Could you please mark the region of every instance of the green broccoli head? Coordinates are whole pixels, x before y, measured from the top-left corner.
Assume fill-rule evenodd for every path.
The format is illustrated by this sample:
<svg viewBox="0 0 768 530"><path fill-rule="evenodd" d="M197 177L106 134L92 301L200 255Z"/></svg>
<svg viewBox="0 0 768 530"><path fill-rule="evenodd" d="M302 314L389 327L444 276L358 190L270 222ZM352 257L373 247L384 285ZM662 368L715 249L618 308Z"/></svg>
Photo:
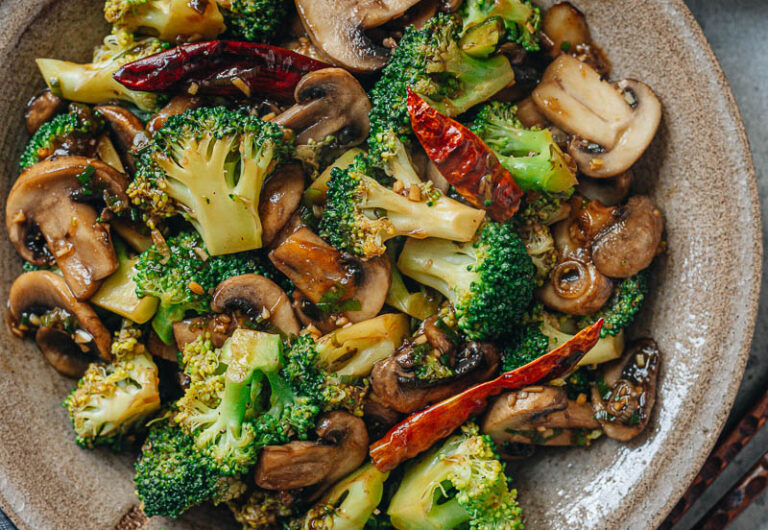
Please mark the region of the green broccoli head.
<svg viewBox="0 0 768 530"><path fill-rule="evenodd" d="M561 345L572 338L577 332L585 326L584 322L579 322L566 315L551 313L544 310L541 304L535 304L528 315L524 318L524 323L504 338L504 346L502 350L502 366L505 371L512 370L524 365L538 358ZM624 333L622 329L616 334L603 335L594 346L578 364L582 366L604 363L618 358L622 355L624 347Z"/></svg>
<svg viewBox="0 0 768 530"><path fill-rule="evenodd" d="M92 113L88 107L80 104L71 104L68 113L58 115L42 125L32 136L21 157L19 165L21 171L52 155L66 142L68 146L67 151L73 154L91 155L95 150L95 137L104 129L104 120L97 114Z"/></svg>
<svg viewBox="0 0 768 530"><path fill-rule="evenodd" d="M287 14L286 0L217 0L219 5L223 12L228 31L236 38L252 42L267 42L277 33Z"/></svg>
<svg viewBox="0 0 768 530"><path fill-rule="evenodd" d="M335 247L366 259L381 255L386 251L385 242L395 237L406 235L417 237L438 237L461 241L471 240L484 216L484 212L453 200L437 193L424 196L419 193L419 200L414 200L393 191L353 165L347 169L333 168L328 184L327 199L320 224L320 235Z"/></svg>
<svg viewBox="0 0 768 530"><path fill-rule="evenodd" d="M407 466L402 481L389 506L388 513L395 527L402 530L422 530L467 527L479 530L513 530L522 529L522 511L516 500L517 492L510 487L494 443L488 436L479 435L477 425L468 424L457 434Z"/></svg>
<svg viewBox="0 0 768 530"><path fill-rule="evenodd" d="M503 33L497 43L512 42L519 44L527 51L538 51L540 47L538 35L541 18L540 9L532 4L529 0L465 0L459 12L463 20L465 36L470 35L475 30L488 21L494 22L496 18L503 27Z"/></svg>
<svg viewBox="0 0 768 530"><path fill-rule="evenodd" d="M231 110L224 107L203 107L172 116L155 134L152 141L140 156L135 179L128 188L128 194L134 203L145 211L151 224L153 219L181 214L193 224L202 237L209 253L215 256L260 248L262 244L262 226L257 212L261 189L267 177L276 166L291 155L293 148L291 131L238 110Z"/></svg>
<svg viewBox="0 0 768 530"><path fill-rule="evenodd" d="M237 477L221 475L214 461L196 449L194 439L177 427L165 422L152 426L142 449L141 455L135 465L136 474L134 478L137 494L144 512L149 516L165 516L175 518L191 507L207 501L224 502L242 495L246 487Z"/></svg>
<svg viewBox="0 0 768 530"><path fill-rule="evenodd" d="M532 190L541 192L571 194L577 182L575 169L554 140L549 129L526 129L516 116L517 107L508 103L490 102L480 109L470 127L495 153L504 167L510 171L519 187L524 191Z"/></svg>
<svg viewBox="0 0 768 530"><path fill-rule="evenodd" d="M196 5L203 6L202 10L188 0L106 0L104 7L104 14L107 21L128 31L153 35L166 42L184 42L191 39L200 40L212 40L225 31L223 18L215 2L203 2Z"/></svg>
<svg viewBox="0 0 768 530"><path fill-rule="evenodd" d="M524 224L518 229L518 233L536 269L536 283L538 288L548 281L549 276L557 261L558 255L551 232L548 226L538 223Z"/></svg>
<svg viewBox="0 0 768 530"><path fill-rule="evenodd" d="M139 341L141 334L137 328L126 328L119 332L112 344L113 362L108 364L92 363L75 388L63 402L74 428L77 443L83 447L109 446L116 450L120 449L138 432L144 427L144 421L160 408L159 383L158 370L151 356Z"/></svg>
<svg viewBox="0 0 768 530"><path fill-rule="evenodd" d="M135 267L134 281L137 287L135 292L139 298L149 295L158 298L160 302L152 324L159 337L169 345L173 340L172 324L183 319L187 312L201 314L210 313L211 293L220 282L230 277L251 273L256 273L277 281L282 281L284 287L289 287L270 263L260 253L252 251L220 256L210 256L199 235L193 231L181 233L167 240L165 246L154 245L140 255Z"/></svg>
<svg viewBox="0 0 768 530"><path fill-rule="evenodd" d="M645 296L648 291L648 285L649 269L645 269L634 276L621 280L614 290L613 294L602 308L595 314L581 318L579 324L583 328L603 318L604 322L600 337L616 336L624 329L630 326L642 306Z"/></svg>
<svg viewBox="0 0 768 530"><path fill-rule="evenodd" d="M440 14L430 19L420 30L413 26L407 28L392 56L369 95L373 106L370 115L371 132L369 139L370 153L376 164L386 168L391 176L393 162L403 167L404 148L410 145L412 134L409 116L406 105L406 88L410 87L427 100L430 105L445 115L454 116L489 98L514 80L514 73L507 59L501 56L478 59L467 54L460 49L458 41L462 28L462 22L457 16Z"/></svg>
<svg viewBox="0 0 768 530"><path fill-rule="evenodd" d="M353 529L364 528L380 502L384 492L384 483L390 474L378 471L371 463L367 463L336 483L314 506L310 508L297 527L307 530L314 529Z"/></svg>
<svg viewBox="0 0 768 530"><path fill-rule="evenodd" d="M102 47L96 49L91 63L81 64L52 59L36 59L38 67L52 93L65 99L78 102L95 104L104 103L117 99L131 103L146 111L157 110L165 98L156 94L129 90L113 78L113 74L124 65L142 58L164 51L169 45L153 37L137 39L130 32L119 30L105 37Z"/></svg>
<svg viewBox="0 0 768 530"><path fill-rule="evenodd" d="M459 330L472 340L490 340L511 332L524 315L533 298L533 291L535 284L535 268L521 240L510 225L487 222L472 242L459 244L442 239L408 240L398 260L398 268L405 275L442 293L451 303L455 311Z"/></svg>

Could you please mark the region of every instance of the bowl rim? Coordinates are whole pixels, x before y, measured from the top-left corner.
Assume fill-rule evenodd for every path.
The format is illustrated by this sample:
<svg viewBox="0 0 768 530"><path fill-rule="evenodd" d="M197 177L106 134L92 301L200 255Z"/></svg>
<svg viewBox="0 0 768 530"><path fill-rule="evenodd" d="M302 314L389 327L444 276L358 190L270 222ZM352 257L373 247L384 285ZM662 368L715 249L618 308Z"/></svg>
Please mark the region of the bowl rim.
<svg viewBox="0 0 768 530"><path fill-rule="evenodd" d="M740 160L746 177L746 190L749 196L750 224L744 227L751 232L754 243L751 254L753 263L749 276L745 278L749 295L744 301L748 318L743 324L738 346L732 349L737 351L738 357L733 364L739 367L734 373L740 373L742 377L734 377L721 401L729 407L723 407L724 412L730 411L742 381L754 335L759 304L763 269L763 229L756 173L750 144L742 117L729 83L716 56L696 19L683 0L665 0L669 16L686 31L690 40L688 45L695 45L702 54L702 59L718 82L728 116L733 126L732 132L738 137L738 144L731 148L735 159ZM651 518L646 519L649 528L657 528L680 499L701 468L716 442L729 414L723 413L717 415L711 429L712 433L706 442L700 446L698 453L688 459L687 470L672 491L673 492ZM29 21L36 19L49 6L58 0L0 0L0 18L5 19L14 12L25 11L24 18ZM8 55L12 54L28 25L23 24L12 26L17 32L0 34L0 61L4 61ZM30 506L18 507L0 492L0 508L19 530L32 530L19 515L19 511ZM627 523L637 523L637 509L632 509L623 514Z"/></svg>

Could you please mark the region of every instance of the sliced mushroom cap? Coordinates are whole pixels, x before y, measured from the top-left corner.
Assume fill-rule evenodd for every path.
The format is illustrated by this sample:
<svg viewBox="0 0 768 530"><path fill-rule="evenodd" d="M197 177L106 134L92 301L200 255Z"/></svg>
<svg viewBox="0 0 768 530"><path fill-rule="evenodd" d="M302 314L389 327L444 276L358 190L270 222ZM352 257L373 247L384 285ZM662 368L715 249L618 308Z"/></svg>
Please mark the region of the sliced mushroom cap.
<svg viewBox="0 0 768 530"><path fill-rule="evenodd" d="M648 423L655 402L658 371L661 362L659 348L652 339L643 339L630 346L624 359L607 365L603 372L603 380L612 390L606 395L602 395L596 386L592 388L592 399L595 415L607 436L620 441L628 441L640 434Z"/></svg>
<svg viewBox="0 0 768 530"><path fill-rule="evenodd" d="M101 161L77 156L69 156L40 162L26 170L13 185L6 204L6 224L11 242L24 259L36 265L45 265L55 260L76 299L84 300L93 295L99 287L102 280L114 272L118 265L108 226L99 221L99 214L92 205L74 200L83 187L77 177L93 170L92 183L94 198L98 198L97 190L101 189L116 200L128 205L128 198L125 194L126 177Z"/></svg>
<svg viewBox="0 0 768 530"><path fill-rule="evenodd" d="M36 271L23 274L16 279L10 289L8 305L9 311L9 322L13 329L23 332L21 319L28 314L42 315L52 309L59 308L76 319L79 329L91 337L98 356L105 361L111 361L111 335L89 304L77 300L62 277L49 271ZM62 330L45 326L38 329L36 337L39 346L47 360L62 374L72 377L81 376L88 364L83 358L83 351L70 335Z"/></svg>
<svg viewBox="0 0 768 530"><path fill-rule="evenodd" d="M274 282L258 274L247 274L229 278L218 285L214 293L211 305L212 310L219 313L226 311L240 310L252 318L262 317L267 320L283 333L290 336L299 334L300 327L292 308L290 300L283 290Z"/></svg>
<svg viewBox="0 0 768 530"><path fill-rule="evenodd" d="M578 185L576 187L576 192L588 199L598 201L604 205L609 206L614 206L623 202L629 194L632 178L632 171L626 171L612 178L596 179L580 176Z"/></svg>
<svg viewBox="0 0 768 530"><path fill-rule="evenodd" d="M378 258L363 262L348 254L339 252L307 228L303 226L282 241L279 246L270 252L269 257L273 264L292 281L311 303L316 304L327 301L330 297L339 303L349 300L357 300L360 304L360 309L343 312L353 323L375 317L384 305L391 280L389 262L384 258Z"/></svg>
<svg viewBox="0 0 768 530"><path fill-rule="evenodd" d="M541 82L533 92L532 96L534 101L545 116L558 126L575 136L569 147L569 153L576 162L581 172L591 177L600 178L615 176L629 169L647 148L655 134L661 119L661 104L649 86L634 80L622 80L615 86L603 80L598 72L588 65L569 55L560 55L546 70Z"/></svg>
<svg viewBox="0 0 768 530"><path fill-rule="evenodd" d="M326 68L306 74L295 88L296 104L277 116L272 121L280 125L293 129L296 135L296 143L300 145L307 144L311 141L320 142L333 135L339 148L347 148L360 144L369 134L369 121L368 114L371 109L371 104L364 90L356 79L348 71L338 68Z"/></svg>
<svg viewBox="0 0 768 530"><path fill-rule="evenodd" d="M591 42L591 34L584 14L569 2L561 2L548 9L542 18L542 32L549 38L545 40L548 44L549 53L552 57L556 57L562 53L569 51L577 45Z"/></svg>
<svg viewBox="0 0 768 530"><path fill-rule="evenodd" d="M355 0L296 0L296 7L306 31L315 46L334 64L355 72L372 72L383 67L389 58L389 49L374 43L364 32L381 25L400 16L411 7L417 4L420 0L379 0L375 2L359 2Z"/></svg>
<svg viewBox="0 0 768 530"><path fill-rule="evenodd" d="M489 379L496 373L499 363L499 354L494 344L488 343L469 342L457 356L458 361L455 367L456 377L431 383L420 381L416 376L413 369L410 351L407 347L396 355L376 363L371 374L371 386L377 400L385 406L402 413L410 413L424 408L430 404L447 398L475 384Z"/></svg>
<svg viewBox="0 0 768 530"><path fill-rule="evenodd" d="M151 355L174 363L178 363L178 354L182 347L175 344L166 345L154 330L150 330L147 336L146 346ZM220 347L220 345L216 345L216 347Z"/></svg>
<svg viewBox="0 0 768 530"><path fill-rule="evenodd" d="M277 168L266 182L262 190L259 205L259 216L262 226L262 241L264 246L269 246L300 205L304 189L304 174L300 164L287 164Z"/></svg>
<svg viewBox="0 0 768 530"><path fill-rule="evenodd" d="M339 479L360 466L367 457L369 439L363 420L344 411L335 411L323 415L319 420L316 430L319 440L315 442L296 441L280 446L268 446L263 449L254 473L254 479L257 486L269 490L286 490L314 486L316 496Z"/></svg>
<svg viewBox="0 0 768 530"><path fill-rule="evenodd" d="M27 104L25 112L25 119L28 132L32 134L38 130L40 126L51 119L64 109L64 101L60 98L52 93L50 89L45 89L37 95L32 98Z"/></svg>
<svg viewBox="0 0 768 530"><path fill-rule="evenodd" d="M205 333L209 334L212 345L216 348L222 347L227 339L239 326L238 322L225 312L223 314L195 317L173 323L173 330L176 346L179 351Z"/></svg>
<svg viewBox="0 0 768 530"><path fill-rule="evenodd" d="M171 116L182 114L185 111L197 108L203 105L203 100L201 98L185 94L175 96L156 114L148 121L145 128L146 132L150 137L154 136L155 132L160 129Z"/></svg>
<svg viewBox="0 0 768 530"><path fill-rule="evenodd" d="M315 326L321 333L326 334L331 332L337 328L337 317L321 310L313 303L300 291L297 289L292 293L293 307L295 313L304 327Z"/></svg>
<svg viewBox="0 0 768 530"><path fill-rule="evenodd" d="M629 199L628 203L619 209L619 220L605 229L594 238L592 246L592 260L601 273L613 278L624 278L629 277L648 267L659 250L664 226L662 214L648 196L636 196Z"/></svg>
<svg viewBox="0 0 768 530"><path fill-rule="evenodd" d="M134 152L136 148L142 144L148 142L143 123L131 112L126 108L114 105L99 105L94 108L107 122L115 140L117 149L130 169L132 173L135 172L136 164Z"/></svg>

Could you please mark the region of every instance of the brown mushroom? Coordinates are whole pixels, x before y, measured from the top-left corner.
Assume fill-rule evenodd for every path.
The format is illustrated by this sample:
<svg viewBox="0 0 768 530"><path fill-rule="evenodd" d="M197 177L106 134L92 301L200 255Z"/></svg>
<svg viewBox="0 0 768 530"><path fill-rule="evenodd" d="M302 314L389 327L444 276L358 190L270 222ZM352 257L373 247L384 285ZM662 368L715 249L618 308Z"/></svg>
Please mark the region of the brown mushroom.
<svg viewBox="0 0 768 530"><path fill-rule="evenodd" d="M393 426L399 422L403 415L387 406L379 400L375 393L370 392L365 396L364 407L364 413L363 417L368 431L372 437L377 439L383 437Z"/></svg>
<svg viewBox="0 0 768 530"><path fill-rule="evenodd" d="M360 304L359 309L341 311L349 320L356 322L372 318L378 314L385 302L391 279L388 259L378 258L363 262L346 253L340 252L328 244L308 228L302 227L283 240L279 246L270 252L269 257L273 264L290 279L309 301L314 304L337 305L343 308L343 302L356 299Z"/></svg>
<svg viewBox="0 0 768 530"><path fill-rule="evenodd" d="M136 149L148 142L143 123L135 115L126 108L114 105L99 105L93 109L105 118L112 133L118 150L123 158L126 165L132 173L136 171L136 162L135 155Z"/></svg>
<svg viewBox="0 0 768 530"><path fill-rule="evenodd" d="M303 326L308 327L313 326L319 331L324 334L330 333L337 328L337 317L321 310L313 303L300 291L297 288L292 295L292 300L294 311Z"/></svg>
<svg viewBox="0 0 768 530"><path fill-rule="evenodd" d="M25 112L25 117L27 129L30 134L35 133L41 125L48 121L64 109L64 101L60 98L52 93L49 89L45 89L37 95L32 98L27 104Z"/></svg>
<svg viewBox="0 0 768 530"><path fill-rule="evenodd" d="M183 350L185 346L192 342L205 333L209 334L212 345L216 348L222 347L227 338L239 327L238 320L225 313L216 315L202 316L189 318L178 322L173 322L173 330L175 342L178 350Z"/></svg>
<svg viewBox="0 0 768 530"><path fill-rule="evenodd" d="M596 386L592 388L592 398L595 416L608 437L621 441L628 441L640 434L648 423L655 401L658 370L661 362L659 349L652 339L642 339L630 346L623 360L617 361L606 366L602 374L604 382L612 390L603 396Z"/></svg>
<svg viewBox="0 0 768 530"><path fill-rule="evenodd" d="M78 301L74 296L62 277L49 271L34 271L23 274L16 279L10 288L8 306L9 312L8 317L11 327L17 334L22 335L27 331L34 320L38 320L38 328L36 334L37 343L48 362L62 374L71 377L80 377L88 365L87 358L83 354L92 344L101 360L111 361L111 336L89 304ZM61 318L71 317L76 320L78 329L72 334L60 327L40 321L40 317L55 309L59 309Z"/></svg>
<svg viewBox="0 0 768 530"><path fill-rule="evenodd" d="M612 178L596 179L583 176L579 178L579 182L576 188L576 192L588 199L598 201L603 205L612 206L617 205L623 202L629 194L632 178L632 172L629 170Z"/></svg>
<svg viewBox="0 0 768 530"><path fill-rule="evenodd" d="M379 0L375 2L359 2L355 0L296 0L296 7L306 31L315 46L332 62L336 65L355 72L372 72L383 67L389 58L389 49L375 43L366 35L365 31L378 27L400 16L420 0Z"/></svg>
<svg viewBox="0 0 768 530"><path fill-rule="evenodd" d="M269 490L287 490L314 486L314 496L318 495L338 480L361 465L367 457L369 439L363 420L344 411L334 411L323 415L319 420L316 431L319 439L315 441L295 441L279 446L268 446L263 449L254 473L254 479L257 486Z"/></svg>
<svg viewBox="0 0 768 530"><path fill-rule="evenodd" d="M629 169L645 150L656 133L661 117L661 105L651 88L636 80L622 80L614 86L601 78L600 74L590 66L569 55L560 55L545 71L541 82L533 92L533 100L548 119L574 136L569 146L569 153L576 162L581 172L591 177L602 178L618 175Z"/></svg>
<svg viewBox="0 0 768 530"><path fill-rule="evenodd" d="M150 330L147 336L146 346L151 355L174 363L178 363L178 352L183 348L174 344L167 345L163 342L154 330ZM216 347L220 347L220 345L216 345Z"/></svg>
<svg viewBox="0 0 768 530"><path fill-rule="evenodd" d="M550 386L532 386L500 396L491 406L483 420L481 429L484 434L488 434L500 447L510 444L529 444L553 446L566 446L575 445L580 442L579 434L581 429L600 430L600 424L594 419L591 406L588 402L581 403L568 399L563 388Z"/></svg>
<svg viewBox="0 0 768 530"><path fill-rule="evenodd" d="M254 319L259 318L267 320L284 334L289 335L298 335L300 327L292 308L290 300L283 290L274 282L258 274L246 274L229 278L218 285L215 290L211 304L212 310L219 313L230 311L239 310Z"/></svg>
<svg viewBox="0 0 768 530"><path fill-rule="evenodd" d="M300 205L304 189L304 174L300 164L284 164L277 168L265 183L261 193L258 212L262 227L262 241L264 246L269 246Z"/></svg>
<svg viewBox="0 0 768 530"><path fill-rule="evenodd" d="M55 260L70 288L79 301L87 299L99 288L101 281L117 269L118 262L111 240L108 226L99 220L99 214L93 206L84 202L77 202L74 198L83 198L82 185L78 177L92 171L92 194L96 199L95 190L102 190L116 200L128 205L128 199L125 193L126 177L99 160L73 156L42 161L26 170L13 185L6 202L6 224L10 240L23 259L37 265L46 265Z"/></svg>
<svg viewBox="0 0 768 530"><path fill-rule="evenodd" d="M277 116L271 121L294 130L297 144L302 145L312 142L321 142L331 135L335 138L335 145L342 150L359 144L368 136L369 130L368 114L372 107L364 90L356 79L348 72L340 68L326 68L306 74L297 85L295 91L296 104Z"/></svg>
<svg viewBox="0 0 768 530"><path fill-rule="evenodd" d="M569 2L561 2L548 9L542 17L542 32L549 38L544 41L548 44L550 56L555 57L564 52L568 52L577 45L591 42L591 34L584 14Z"/></svg>
<svg viewBox="0 0 768 530"><path fill-rule="evenodd" d="M594 238L592 245L592 260L600 273L613 278L625 278L633 275L648 267L659 250L663 231L663 218L660 211L648 196L634 196L623 206L618 209L619 220L602 231Z"/></svg>
<svg viewBox="0 0 768 530"><path fill-rule="evenodd" d="M371 386L377 400L385 406L401 413L410 413L458 393L471 386L489 379L496 373L499 363L499 354L495 346L490 343L469 342L457 354L454 369L456 376L433 382L422 381L415 375L411 344L405 344L397 354L376 363L371 374Z"/></svg>
<svg viewBox="0 0 768 530"><path fill-rule="evenodd" d="M155 132L160 129L171 116L178 115L188 110L194 109L202 106L203 102L201 98L185 94L173 96L170 101L148 121L145 128L146 132L150 137L154 136Z"/></svg>

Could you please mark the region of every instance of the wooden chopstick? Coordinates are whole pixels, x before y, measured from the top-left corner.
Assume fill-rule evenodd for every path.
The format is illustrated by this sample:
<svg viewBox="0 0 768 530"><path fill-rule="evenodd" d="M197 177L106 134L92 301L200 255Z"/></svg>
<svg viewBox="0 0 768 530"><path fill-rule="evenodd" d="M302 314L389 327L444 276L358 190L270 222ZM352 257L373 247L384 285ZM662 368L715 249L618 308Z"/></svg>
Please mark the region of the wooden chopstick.
<svg viewBox="0 0 768 530"><path fill-rule="evenodd" d="M741 451L768 420L768 392L766 392L758 402L739 422L717 445L707 460L696 478L678 503L657 530L669 530L676 524L693 504L721 473L732 459Z"/></svg>
<svg viewBox="0 0 768 530"><path fill-rule="evenodd" d="M745 509L768 488L768 452L744 475L741 481L728 492L702 519L696 526L696 530L721 530L727 527Z"/></svg>

